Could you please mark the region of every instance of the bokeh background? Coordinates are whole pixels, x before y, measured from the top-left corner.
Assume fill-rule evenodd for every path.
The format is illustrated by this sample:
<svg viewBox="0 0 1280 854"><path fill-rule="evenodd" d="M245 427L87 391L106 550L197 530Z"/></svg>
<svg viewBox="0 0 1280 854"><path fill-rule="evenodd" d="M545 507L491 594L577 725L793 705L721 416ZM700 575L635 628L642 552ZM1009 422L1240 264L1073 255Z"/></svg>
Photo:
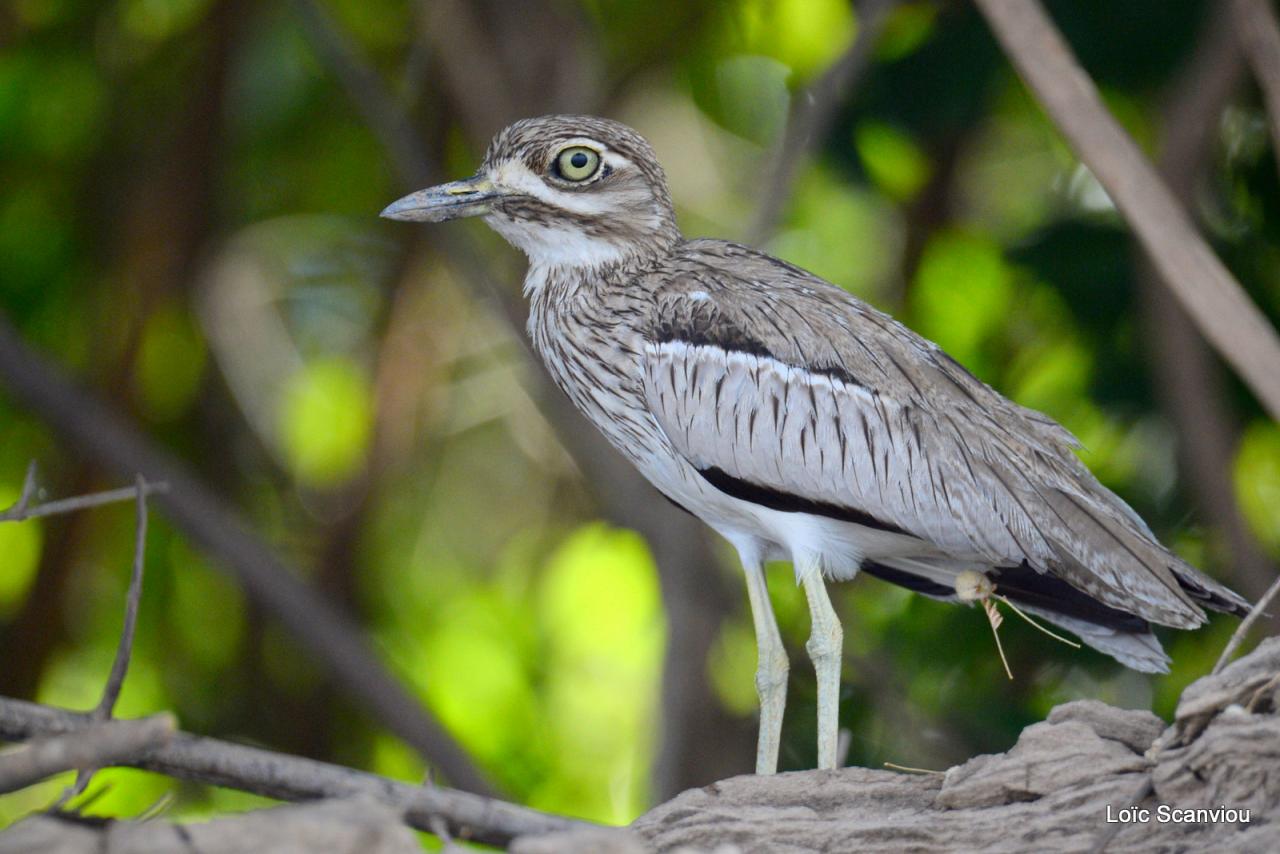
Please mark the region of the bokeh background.
<svg viewBox="0 0 1280 854"><path fill-rule="evenodd" d="M356 620L384 663L441 722L495 789L521 804L619 823L681 789L751 768L754 755L754 641L739 572L728 547L658 498L576 418L528 354L520 328L522 259L476 222L421 228L377 220L379 209L411 188L472 173L491 134L515 118L551 111L596 112L634 124L658 149L685 233L753 240L902 318L1011 398L1050 413L1083 439L1085 461L1179 552L1253 600L1274 576L1280 545L1280 432L1170 304L1107 197L1027 94L974 9L959 0L892 3L864 69L809 147L784 143L788 117L866 25L848 0L295 0L7 0L0 8L0 310L25 339L186 464L311 584ZM1021 728L1064 700L1091 697L1169 715L1180 688L1210 668L1236 621L1219 617L1197 633L1165 634L1174 672L1155 679L1059 644L1012 618L1000 630L1015 678L1006 679L982 610L943 605L868 578L834 589L847 634L842 725L850 731L848 763L943 768L979 752L1007 749ZM1049 7L1114 112L1152 157L1163 161L1203 231L1264 312L1280 317L1280 185L1266 120L1215 2L1074 0ZM431 763L399 740L159 510L153 513L138 641L119 714L175 710L185 728L420 781ZM81 709L97 701L117 640L134 536L130 505L0 527L0 694ZM0 390L0 505L17 498L27 460L37 459L47 496L66 496L123 484ZM173 817L195 817L258 805L262 799L134 771L107 771L96 776L88 813L130 816L159 804ZM808 617L788 566L776 565L769 579L793 665L782 765L813 765L814 684L803 650ZM63 778L0 800L0 826L56 797ZM795 185L782 199L768 194L769 177L782 161L794 161ZM1221 73L1234 80L1197 112L1194 97ZM1207 143L1176 157L1200 128Z"/></svg>

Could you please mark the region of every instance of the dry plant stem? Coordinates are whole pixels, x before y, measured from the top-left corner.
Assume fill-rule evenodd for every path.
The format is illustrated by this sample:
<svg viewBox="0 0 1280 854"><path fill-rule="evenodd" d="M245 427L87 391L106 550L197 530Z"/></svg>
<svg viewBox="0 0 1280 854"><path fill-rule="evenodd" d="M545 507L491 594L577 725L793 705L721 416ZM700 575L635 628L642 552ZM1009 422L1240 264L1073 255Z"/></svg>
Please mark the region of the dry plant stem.
<svg viewBox="0 0 1280 854"><path fill-rule="evenodd" d="M1252 608L1249 613L1241 622L1227 644L1211 672L1214 675L1224 668L1244 640L1252 626L1265 614L1265 610L1280 593L1280 577L1278 577Z"/></svg>
<svg viewBox="0 0 1280 854"><path fill-rule="evenodd" d="M94 720L106 722L110 720L123 685L131 658L138 614L140 606L145 559L145 549L147 525L146 492L147 485L141 474L135 477L136 515L134 555L122 630L116 653L101 699L90 715ZM59 806L84 792L99 766L82 764L74 782L60 797Z"/></svg>
<svg viewBox="0 0 1280 854"><path fill-rule="evenodd" d="M946 772L931 769L927 769L901 765L893 762L885 761L882 766L891 770L895 770L907 773L930 775L945 775Z"/></svg>
<svg viewBox="0 0 1280 854"><path fill-rule="evenodd" d="M384 667L354 624L315 591L297 579L299 575L252 534L233 511L213 495L176 460L152 444L104 403L73 386L53 365L25 345L5 315L0 312L0 381L16 399L51 427L84 458L121 474L141 473L150 483L167 482L170 490L157 494L157 501L174 523L220 566L230 570L250 597L282 624L317 661L326 666L353 699L371 711L383 725L410 744L456 786L475 792L493 791L466 753Z"/></svg>
<svg viewBox="0 0 1280 854"><path fill-rule="evenodd" d="M1037 0L976 0L1002 47L1040 103L1116 204L1163 278L1207 338L1242 377L1272 417L1280 417L1280 338L1191 224L1189 218L1136 145L1106 109L1096 89Z"/></svg>
<svg viewBox="0 0 1280 854"><path fill-rule="evenodd" d="M787 126L772 156L772 165L757 214L749 233L748 243L759 244L771 237L790 197L798 170L814 147L823 141L839 108L844 104L868 65L885 23L897 0L868 0L858 5L858 30L852 45L820 78L796 96Z"/></svg>
<svg viewBox="0 0 1280 854"><path fill-rule="evenodd" d="M1232 17L1238 39L1245 53L1254 77L1263 93L1272 137L1274 154L1280 160L1280 23L1270 0L1232 0Z"/></svg>
<svg viewBox="0 0 1280 854"><path fill-rule="evenodd" d="M0 794L17 791L59 773L70 770L96 768L136 760L168 742L176 730L176 720L172 715L166 713L135 720L99 722L71 732L31 740L15 749L0 753Z"/></svg>
<svg viewBox="0 0 1280 854"><path fill-rule="evenodd" d="M433 819L443 819L454 837L503 846L516 837L592 826L590 824L451 789L432 786L416 786L340 766L177 732L167 745L120 763L181 779L222 786L288 801L368 796L403 810L406 824L431 833ZM76 732L93 723L90 716L27 702L0 697L0 739L17 740Z"/></svg>
<svg viewBox="0 0 1280 854"><path fill-rule="evenodd" d="M37 489L37 463L33 458L28 464L25 474L20 496L11 509L4 514L7 517L13 514L12 518L16 520L27 512L30 502Z"/></svg>
<svg viewBox="0 0 1280 854"><path fill-rule="evenodd" d="M134 499L137 495L137 487L126 487L106 491L47 502L31 506L20 498L18 503L0 514L0 522L14 521L19 522L31 519L64 514L90 508ZM146 483L145 494L161 493L167 491L168 483ZM27 496L24 490L23 497Z"/></svg>
<svg viewBox="0 0 1280 854"><path fill-rule="evenodd" d="M982 606L990 624L998 653L1007 676L1011 682L1014 678L1004 651L998 629L1002 623L1002 619L994 602L989 599L983 599Z"/></svg>
<svg viewBox="0 0 1280 854"><path fill-rule="evenodd" d="M141 597L145 562L145 549L148 521L146 496L147 485L142 475L137 475L135 487L136 493L136 514L135 545L131 576L127 594L125 614L121 637L104 692L98 706L94 709L93 716L100 721L110 719L121 691L131 657Z"/></svg>

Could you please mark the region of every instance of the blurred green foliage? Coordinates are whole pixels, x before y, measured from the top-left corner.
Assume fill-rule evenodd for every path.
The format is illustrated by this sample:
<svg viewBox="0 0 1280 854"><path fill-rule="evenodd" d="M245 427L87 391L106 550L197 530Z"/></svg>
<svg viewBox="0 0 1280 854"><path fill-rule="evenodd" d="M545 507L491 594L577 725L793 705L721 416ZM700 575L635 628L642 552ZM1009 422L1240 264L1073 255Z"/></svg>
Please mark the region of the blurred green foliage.
<svg viewBox="0 0 1280 854"><path fill-rule="evenodd" d="M324 591L360 617L388 661L508 795L530 805L606 821L627 822L651 802L650 769L659 739L665 622L653 557L636 534L610 526L570 462L530 397L521 346L459 271L374 215L399 193L396 175L379 140L315 51L289 3L249 4L208 0L16 0L0 10L0 306L25 334L184 458ZM1179 437L1157 404L1136 296L1136 251L1119 216L1023 90L969 4L911 0L894 11L868 72L805 167L769 248L897 314L1003 392L1058 419L1084 440L1084 460L1189 559L1244 587L1175 463ZM654 139L688 233L740 237L760 202L761 178L798 92L846 50L859 24L845 0L584 0L559 4L594 63L591 82L612 93L603 108ZM1091 651L1073 652L1014 619L1001 632L1017 680L1005 679L981 611L944 605L862 579L838 590L848 652L844 722L853 732L850 762L935 766L1009 745L1020 728L1063 700L1089 696L1169 714L1179 689L1210 666L1233 621L1168 639L1175 672L1155 679L1127 672ZM283 633L160 517L148 541L146 594L121 715L175 709L186 727L419 780L423 760L356 712ZM117 638L132 541L131 509L108 508L70 518L0 526L0 691L83 709L96 702ZM1212 3L1051 3L1054 14L1122 121L1150 150L1159 146L1161 101L1189 56ZM1246 89L1225 115L1195 211L1223 257L1273 321L1280 312L1280 185L1258 100ZM327 0L323 5L426 129L449 173L473 169L486 140L471 138L434 62L450 61L420 33L441 23L430 2ZM1272 558L1280 556L1280 434L1241 387L1225 386L1240 434L1230 481L1252 531ZM38 459L52 495L108 486L13 402L0 396L0 505L16 498L27 459ZM91 814L132 815L171 795L170 814L190 818L259 805L260 799L129 771L99 774ZM808 618L788 567L770 568L770 587L794 664L783 764L812 764L814 688L802 653ZM706 668L726 709L739 720L754 715L754 641L744 604L725 621ZM0 798L0 825L52 801L66 779ZM521 263L487 236L480 236L514 295ZM708 584L738 584L732 560L706 569Z"/></svg>

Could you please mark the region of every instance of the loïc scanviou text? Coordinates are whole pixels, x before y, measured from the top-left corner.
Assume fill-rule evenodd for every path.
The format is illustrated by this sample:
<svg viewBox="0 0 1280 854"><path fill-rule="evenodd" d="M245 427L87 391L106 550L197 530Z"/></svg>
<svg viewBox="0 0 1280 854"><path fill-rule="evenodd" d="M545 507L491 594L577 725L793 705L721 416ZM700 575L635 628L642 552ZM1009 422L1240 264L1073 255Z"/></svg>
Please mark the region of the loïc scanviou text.
<svg viewBox="0 0 1280 854"><path fill-rule="evenodd" d="M1250 823L1250 809L1230 808L1224 805L1210 808L1179 808L1164 804L1152 808L1132 806L1118 808L1108 805L1106 809L1106 822L1110 824L1115 823L1146 823L1153 820L1159 823L1194 823L1199 824L1232 823L1239 824Z"/></svg>

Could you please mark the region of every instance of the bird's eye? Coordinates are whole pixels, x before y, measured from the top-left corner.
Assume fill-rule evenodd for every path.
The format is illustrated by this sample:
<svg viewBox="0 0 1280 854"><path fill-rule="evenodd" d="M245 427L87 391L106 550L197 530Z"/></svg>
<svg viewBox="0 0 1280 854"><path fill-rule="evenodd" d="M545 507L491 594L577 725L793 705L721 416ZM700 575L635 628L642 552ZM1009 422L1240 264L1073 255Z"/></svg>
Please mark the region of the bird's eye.
<svg viewBox="0 0 1280 854"><path fill-rule="evenodd" d="M556 157L553 164L556 175L565 180L573 182L583 182L595 176L601 167L601 159L598 152L585 146L570 146L561 151Z"/></svg>

